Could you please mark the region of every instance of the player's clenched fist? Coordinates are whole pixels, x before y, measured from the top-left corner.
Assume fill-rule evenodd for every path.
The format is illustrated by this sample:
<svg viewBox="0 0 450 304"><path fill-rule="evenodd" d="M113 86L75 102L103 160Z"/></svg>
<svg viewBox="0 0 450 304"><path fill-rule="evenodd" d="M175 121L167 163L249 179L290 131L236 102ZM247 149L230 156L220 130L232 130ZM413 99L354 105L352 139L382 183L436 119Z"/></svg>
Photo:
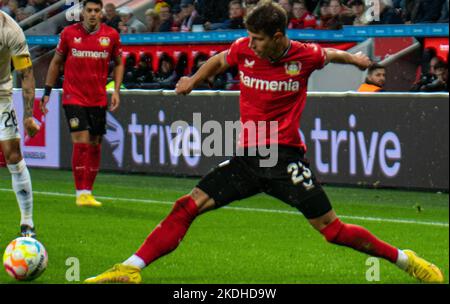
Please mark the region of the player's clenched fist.
<svg viewBox="0 0 450 304"><path fill-rule="evenodd" d="M28 135L31 137L34 137L40 129L40 126L36 123L32 117L29 117L24 120L24 126Z"/></svg>
<svg viewBox="0 0 450 304"><path fill-rule="evenodd" d="M372 65L372 62L369 57L365 54L361 52L359 52L355 54L354 55L355 64L359 69L364 70L368 68Z"/></svg>
<svg viewBox="0 0 450 304"><path fill-rule="evenodd" d="M187 77L183 77L177 82L175 90L176 94L181 95L181 94L185 95L190 93L193 90L194 86L192 79L193 78Z"/></svg>

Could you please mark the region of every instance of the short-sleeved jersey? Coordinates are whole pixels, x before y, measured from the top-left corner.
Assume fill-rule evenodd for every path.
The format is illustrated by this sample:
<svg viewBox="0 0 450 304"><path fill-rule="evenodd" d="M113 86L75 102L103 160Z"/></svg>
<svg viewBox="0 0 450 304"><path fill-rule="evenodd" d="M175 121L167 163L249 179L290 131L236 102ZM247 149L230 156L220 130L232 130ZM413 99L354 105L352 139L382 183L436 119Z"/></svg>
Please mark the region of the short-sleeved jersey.
<svg viewBox="0 0 450 304"><path fill-rule="evenodd" d="M11 73L11 63L12 57L19 56L30 56L24 33L18 24L8 15L4 12L0 10L0 99L9 99L12 95L13 83Z"/></svg>
<svg viewBox="0 0 450 304"><path fill-rule="evenodd" d="M121 48L120 37L116 30L102 23L97 31L90 33L83 27L82 23L78 23L73 25L66 27L61 34L59 43L56 51L61 55L65 57L64 74L63 91L62 99L64 105L77 105L87 107L103 107L107 105L107 97L106 88L109 65L111 60L121 55Z"/></svg>
<svg viewBox="0 0 450 304"><path fill-rule="evenodd" d="M314 70L320 69L325 65L326 57L325 51L318 44L307 44L290 40L290 46L281 57L274 61L259 58L249 47L249 37L236 40L228 50L227 61L230 66L237 66L239 70L240 84L240 109L241 121L246 131L248 124L258 126L259 122L266 122L265 135L258 127L256 137L250 132L241 132L239 144L242 147L248 147L275 144L306 148L300 137L299 131L301 115L305 106L307 91L308 78ZM278 127L277 135L269 129L270 122L278 122Z"/></svg>

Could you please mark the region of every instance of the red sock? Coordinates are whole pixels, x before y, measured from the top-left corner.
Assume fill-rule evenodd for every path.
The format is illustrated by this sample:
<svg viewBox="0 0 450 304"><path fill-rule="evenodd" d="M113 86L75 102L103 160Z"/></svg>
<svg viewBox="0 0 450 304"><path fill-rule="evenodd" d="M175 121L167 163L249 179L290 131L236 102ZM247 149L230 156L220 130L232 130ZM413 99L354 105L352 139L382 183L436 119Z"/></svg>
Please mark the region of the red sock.
<svg viewBox="0 0 450 304"><path fill-rule="evenodd" d="M160 257L167 254L176 249L186 233L192 222L198 214L198 209L194 200L189 196L184 196L176 202L171 212L153 231L147 238L136 254L139 257L148 265L149 264Z"/></svg>
<svg viewBox="0 0 450 304"><path fill-rule="evenodd" d="M89 190L92 191L95 180L99 170L101 158L101 146L100 144L98 145L89 145L88 153L87 158L87 165L85 179L85 190Z"/></svg>
<svg viewBox="0 0 450 304"><path fill-rule="evenodd" d="M383 258L393 263L396 263L398 256L398 249L380 240L363 227L343 223L338 219L335 220L321 231L321 232L329 242L340 245L350 247L361 252L377 257Z"/></svg>
<svg viewBox="0 0 450 304"><path fill-rule="evenodd" d="M85 174L87 167L87 155L89 147L89 144L75 143L73 146L72 163L72 167L76 190L85 190Z"/></svg>

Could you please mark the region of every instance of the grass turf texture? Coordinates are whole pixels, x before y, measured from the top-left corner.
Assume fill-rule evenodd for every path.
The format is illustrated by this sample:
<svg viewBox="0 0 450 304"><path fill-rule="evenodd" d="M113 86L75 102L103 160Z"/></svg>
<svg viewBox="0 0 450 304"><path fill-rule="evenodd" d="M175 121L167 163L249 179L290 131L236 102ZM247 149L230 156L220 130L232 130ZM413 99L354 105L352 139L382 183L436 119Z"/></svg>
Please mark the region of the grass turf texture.
<svg viewBox="0 0 450 304"><path fill-rule="evenodd" d="M366 283L367 256L347 248L328 244L294 209L264 194L230 205L234 207L211 212L197 218L184 240L176 251L152 264L143 273L144 283L160 284L175 283ZM127 258L139 247L148 234L170 211L172 202L192 189L197 180L129 175L100 174L96 183L95 195L112 198L103 200L104 206L100 209L78 208L75 203L71 172L31 169L35 199L35 222L39 239L49 252L49 265L47 271L34 283L71 283L66 281L66 260L70 257L79 258L81 280L100 273ZM442 268L448 284L449 266L449 195L443 194L406 191L325 187L337 213L347 222L365 226L379 237L400 248L410 248ZM2 167L0 174L0 248L1 255L10 241L18 236L20 214L13 192L9 191L11 185L9 173ZM380 261L380 283L416 283L417 281L386 261ZM0 274L0 283L16 283L2 268ZM400 223L396 220L406 220L439 224ZM258 209L288 211L284 213L254 211ZM144 202L135 200L152 200L156 202ZM359 218L349 218L344 216L354 216Z"/></svg>

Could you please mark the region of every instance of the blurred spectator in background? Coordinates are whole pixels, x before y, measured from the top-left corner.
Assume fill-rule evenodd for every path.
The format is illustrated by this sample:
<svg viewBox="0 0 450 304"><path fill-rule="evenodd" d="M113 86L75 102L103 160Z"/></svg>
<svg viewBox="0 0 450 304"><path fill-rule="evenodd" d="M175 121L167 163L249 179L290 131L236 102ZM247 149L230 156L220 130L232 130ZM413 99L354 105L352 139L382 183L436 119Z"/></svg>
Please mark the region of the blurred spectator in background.
<svg viewBox="0 0 450 304"><path fill-rule="evenodd" d="M448 92L448 64L441 60L436 57L435 56L430 64L430 69L428 73L423 73L419 81L415 83L411 89L411 91L416 92Z"/></svg>
<svg viewBox="0 0 450 304"><path fill-rule="evenodd" d="M177 78L177 74L175 70L175 66L173 58L164 52L159 59L158 69L154 77L154 82L159 83L160 87L164 89L174 89L176 84Z"/></svg>
<svg viewBox="0 0 450 304"><path fill-rule="evenodd" d="M120 32L119 28L119 24L121 20L120 16L117 14L116 7L113 3L107 3L104 7L104 9L105 13L103 22L107 25L114 28L115 29L119 32Z"/></svg>
<svg viewBox="0 0 450 304"><path fill-rule="evenodd" d="M203 53L199 53L194 59L194 63L192 67L191 71L189 75L190 76L194 75L200 68L209 58L208 55L207 55ZM200 90L211 89L213 85L214 79L214 77L212 77L208 79L199 84L200 85L196 88Z"/></svg>
<svg viewBox="0 0 450 304"><path fill-rule="evenodd" d="M260 0L243 0L243 4L246 11L246 15L248 15L252 8L254 8L259 1Z"/></svg>
<svg viewBox="0 0 450 304"><path fill-rule="evenodd" d="M306 6L304 1L298 0L294 0L293 2L292 9L293 17L290 21L288 27L290 29L313 29L317 26L317 21L315 17L309 12Z"/></svg>
<svg viewBox="0 0 450 304"><path fill-rule="evenodd" d="M150 83L154 82L154 77L153 64L152 57L150 54L146 53L142 53L140 57L138 65L135 73L136 81L139 83Z"/></svg>
<svg viewBox="0 0 450 304"><path fill-rule="evenodd" d="M321 19L321 21L320 25L317 29L337 30L341 29L344 24L342 20L341 15L343 8L340 0L330 0L327 9L325 9L326 5L324 1L323 7L324 13L328 11L328 13L325 18ZM321 16L322 18L322 5L321 7Z"/></svg>
<svg viewBox="0 0 450 304"><path fill-rule="evenodd" d="M35 8L31 6L25 6L27 7L22 7L17 9L16 14L16 21L20 23L22 21L26 19L32 15L36 12Z"/></svg>
<svg viewBox="0 0 450 304"><path fill-rule="evenodd" d="M187 32L192 31L193 24L194 25L201 24L201 19L194 5L194 0L182 0L180 4L181 10L181 18L182 18L180 27L180 31L183 32Z"/></svg>
<svg viewBox="0 0 450 304"><path fill-rule="evenodd" d="M293 17L292 6L292 0L278 0L277 2L283 7L286 12L288 16L288 20L292 19L294 16Z"/></svg>
<svg viewBox="0 0 450 304"><path fill-rule="evenodd" d="M440 19L442 10L446 0L404 0L404 13L403 17L405 22L408 24L413 23L429 23L438 21Z"/></svg>
<svg viewBox="0 0 450 304"><path fill-rule="evenodd" d="M18 1L16 0L8 0L7 5L5 11L7 13L13 18L15 19L16 17L17 10L19 7Z"/></svg>
<svg viewBox="0 0 450 304"><path fill-rule="evenodd" d="M155 11L159 14L160 22L159 32L168 32L172 31L173 21L173 19L170 5L166 2L160 2L155 5Z"/></svg>
<svg viewBox="0 0 450 304"><path fill-rule="evenodd" d="M445 1L442 7L441 12L440 18L439 18L438 22L441 23L448 23L449 21L449 0L445 0Z"/></svg>
<svg viewBox="0 0 450 304"><path fill-rule="evenodd" d="M400 12L393 7L393 5L392 0L380 0L379 3L380 15L374 17L379 17L374 20L375 21L370 22L371 25L386 24L400 24L404 23L402 18Z"/></svg>
<svg viewBox="0 0 450 304"><path fill-rule="evenodd" d="M353 18L352 25L359 26L366 25L370 22L367 20L364 0L353 0L348 3L348 4L352 11L354 17Z"/></svg>
<svg viewBox="0 0 450 304"><path fill-rule="evenodd" d="M137 75L137 71L136 67L137 59L135 54L134 53L130 53L126 56L125 61L125 68L123 82L124 86L129 89L134 88L136 84L137 80L136 75Z"/></svg>
<svg viewBox="0 0 450 304"><path fill-rule="evenodd" d="M146 26L133 15L133 12L129 7L125 6L120 8L119 9L119 15L121 19L121 21L119 25L120 33L124 34L137 33L142 33L146 31Z"/></svg>
<svg viewBox="0 0 450 304"><path fill-rule="evenodd" d="M223 24L229 17L229 4L230 0L197 0L197 5L196 7L202 22L206 30L215 30L223 28Z"/></svg>
<svg viewBox="0 0 450 304"><path fill-rule="evenodd" d="M154 9L147 9L145 13L146 26L147 28L145 32L159 32L161 23L160 16Z"/></svg>
<svg viewBox="0 0 450 304"><path fill-rule="evenodd" d="M240 0L234 0L229 3L229 19L226 20L223 25L223 29L245 29L244 19L245 11Z"/></svg>
<svg viewBox="0 0 450 304"><path fill-rule="evenodd" d="M364 83L359 87L358 92L379 92L383 91L386 79L386 70L384 66L374 63L368 70L368 74Z"/></svg>
<svg viewBox="0 0 450 304"><path fill-rule="evenodd" d="M318 29L322 29L324 24L331 18L331 16L329 12L329 1L327 0L321 0L321 3L320 1L317 14L317 24L316 28Z"/></svg>
<svg viewBox="0 0 450 304"><path fill-rule="evenodd" d="M33 4L32 4L37 11L40 11L48 7L51 1L45 0L33 0Z"/></svg>

